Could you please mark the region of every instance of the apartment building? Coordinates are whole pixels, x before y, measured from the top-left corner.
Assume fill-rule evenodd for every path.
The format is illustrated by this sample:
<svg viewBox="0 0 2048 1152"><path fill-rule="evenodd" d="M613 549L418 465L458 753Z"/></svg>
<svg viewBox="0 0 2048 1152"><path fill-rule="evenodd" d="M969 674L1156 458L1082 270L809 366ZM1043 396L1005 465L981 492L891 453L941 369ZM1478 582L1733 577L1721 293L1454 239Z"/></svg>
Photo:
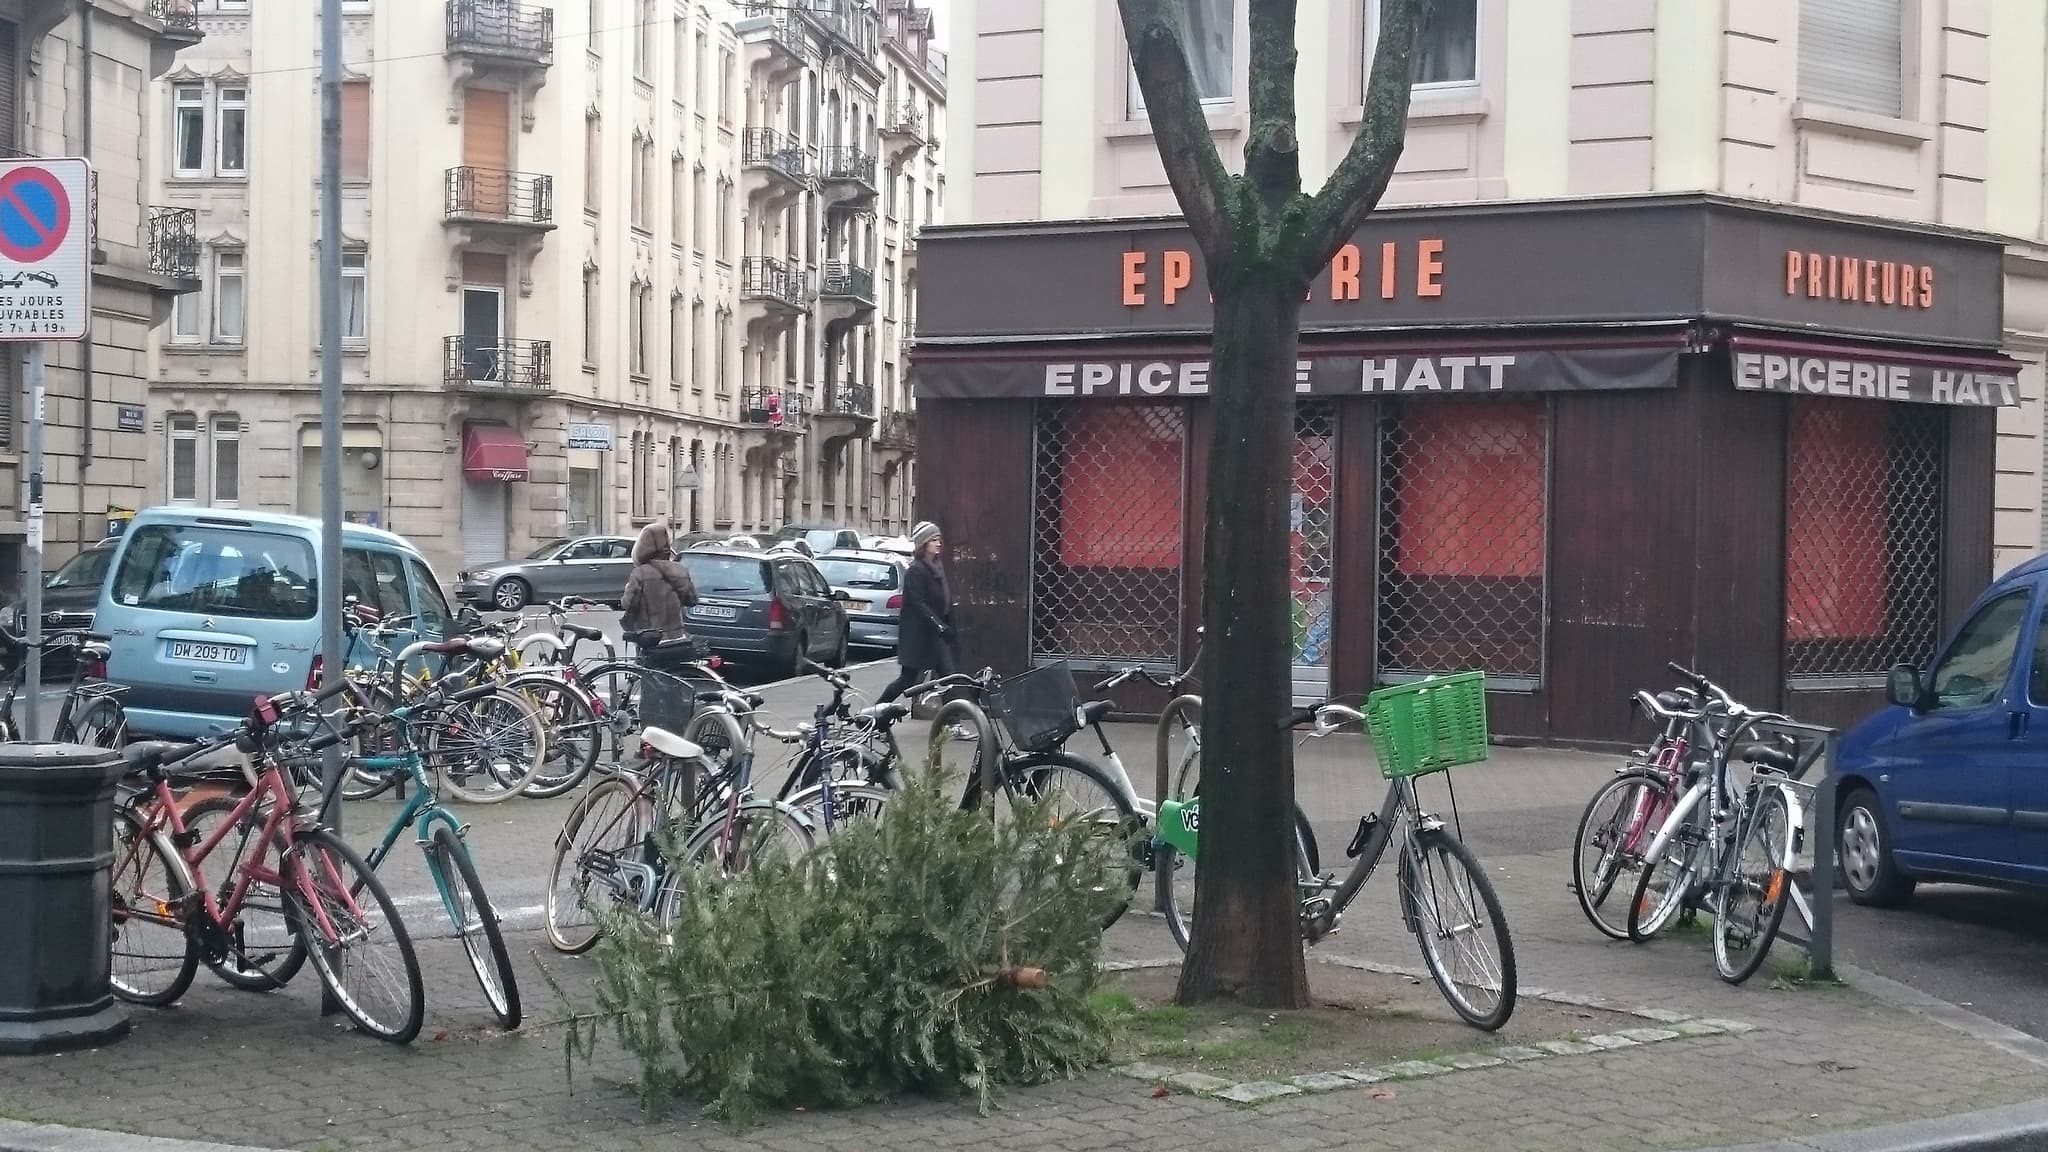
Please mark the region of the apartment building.
<svg viewBox="0 0 2048 1152"><path fill-rule="evenodd" d="M1405 148L1381 209L1317 281L1304 319L1293 502L1296 694L1303 699L1467 667L1488 672L1495 730L1542 739L1624 739L1612 701L1662 677L1666 658L1703 666L1755 703L1826 721L1867 710L1890 662L1922 660L1989 575L2042 547L2042 363L2048 356L2047 15L2041 5L1965 0L1801 0L1777 4L1680 0L1440 0L1419 64ZM1176 215L1113 5L984 0L956 5L950 32L954 73L969 78L947 107L953 225L925 233L917 357L925 506L982 555L959 558L970 664L1183 662L1201 617L1207 313L1201 258ZM1357 133L1377 21L1376 0L1303 0L1299 12L1299 136L1305 181L1317 186ZM1183 31L1214 140L1233 169L1245 145L1248 29L1245 0L1188 0Z"/></svg>
<svg viewBox="0 0 2048 1152"><path fill-rule="evenodd" d="M9 158L85 156L96 165L91 333L87 341L49 344L46 349L45 566L53 569L82 543L106 536L109 517L136 508L145 495L144 366L151 329L166 320L173 298L194 288L191 214L152 206L144 164L156 110L149 85L199 33L188 7L177 0L8 0L0 5L0 154ZM25 529L26 431L22 344L0 345L0 585L10 596L18 590Z"/></svg>

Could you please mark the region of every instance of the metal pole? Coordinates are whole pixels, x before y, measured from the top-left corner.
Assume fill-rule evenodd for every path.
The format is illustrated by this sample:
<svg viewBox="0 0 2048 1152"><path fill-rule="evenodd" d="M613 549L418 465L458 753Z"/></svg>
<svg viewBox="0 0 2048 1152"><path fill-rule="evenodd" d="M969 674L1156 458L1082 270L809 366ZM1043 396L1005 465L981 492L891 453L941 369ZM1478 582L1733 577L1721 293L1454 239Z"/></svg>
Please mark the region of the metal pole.
<svg viewBox="0 0 2048 1152"><path fill-rule="evenodd" d="M1835 872L1835 837L1838 797L1837 758L1839 734L1831 729L1823 739L1824 774L1818 786L1813 821L1813 893L1812 924L1808 946L1809 970L1812 979L1833 979L1832 942Z"/></svg>
<svg viewBox="0 0 2048 1152"><path fill-rule="evenodd" d="M41 741L40 702L42 687L42 605L44 534L44 496L43 451L45 410L45 345L39 341L28 344L26 372L30 412L28 436L28 495L25 531L24 568L24 606L27 646L25 724L20 737L30 741Z"/></svg>
<svg viewBox="0 0 2048 1152"><path fill-rule="evenodd" d="M323 688L339 683L344 673L341 625L342 592L341 500L341 232L339 219L341 208L341 0L323 0L321 11L321 136L320 278L322 531L319 594L322 629ZM323 768L323 795L328 798L321 819L330 826L339 829L339 779L343 769L343 750L338 746L326 750Z"/></svg>

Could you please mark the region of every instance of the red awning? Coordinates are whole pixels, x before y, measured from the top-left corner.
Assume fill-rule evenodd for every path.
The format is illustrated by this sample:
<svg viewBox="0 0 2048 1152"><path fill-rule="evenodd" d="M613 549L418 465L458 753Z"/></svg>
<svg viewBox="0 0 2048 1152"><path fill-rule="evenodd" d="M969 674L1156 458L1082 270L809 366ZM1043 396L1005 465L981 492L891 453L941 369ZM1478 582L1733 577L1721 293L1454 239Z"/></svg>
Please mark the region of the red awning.
<svg viewBox="0 0 2048 1152"><path fill-rule="evenodd" d="M512 428L502 425L469 425L464 430L463 468L466 477L479 480L524 481L529 475L527 448L524 439Z"/></svg>

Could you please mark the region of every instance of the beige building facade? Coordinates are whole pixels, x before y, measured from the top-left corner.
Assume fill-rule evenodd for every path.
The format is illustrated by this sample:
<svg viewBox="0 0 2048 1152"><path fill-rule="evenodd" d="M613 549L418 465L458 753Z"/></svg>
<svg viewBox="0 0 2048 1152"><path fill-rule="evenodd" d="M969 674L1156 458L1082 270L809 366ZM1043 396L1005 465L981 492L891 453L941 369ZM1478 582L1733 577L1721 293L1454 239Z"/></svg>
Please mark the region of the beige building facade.
<svg viewBox="0 0 2048 1152"><path fill-rule="evenodd" d="M1425 46L1405 149L1386 204L1456 203L1702 191L1938 228L1990 233L2005 241L2004 350L2022 363L2022 404L1999 412L1993 561L2000 571L2040 550L2043 537L2043 362L2048 359L2048 89L2048 5L1966 0L1439 0L1440 17ZM962 0L952 15L953 73L963 79L947 108L954 221L1087 219L1176 212L1131 76L1114 5L1035 0ZM1318 182L1341 155L1358 125L1375 18L1375 0L1302 0L1298 92L1305 179ZM1240 0L1190 0L1187 6L1193 71L1225 162L1238 166L1246 130L1246 5Z"/></svg>

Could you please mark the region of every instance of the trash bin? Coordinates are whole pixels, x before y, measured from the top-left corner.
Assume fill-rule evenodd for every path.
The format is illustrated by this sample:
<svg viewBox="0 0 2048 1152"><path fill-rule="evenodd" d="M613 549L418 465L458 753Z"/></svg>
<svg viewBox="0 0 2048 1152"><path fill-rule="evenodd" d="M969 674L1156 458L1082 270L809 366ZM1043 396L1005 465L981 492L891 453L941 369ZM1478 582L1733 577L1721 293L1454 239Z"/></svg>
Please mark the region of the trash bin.
<svg viewBox="0 0 2048 1152"><path fill-rule="evenodd" d="M92 1046L123 1037L130 1026L125 1008L114 1000L110 983L110 952L113 797L122 762L116 751L75 744L0 743L0 923L9 927L0 937L0 1053L19 1054Z"/></svg>

